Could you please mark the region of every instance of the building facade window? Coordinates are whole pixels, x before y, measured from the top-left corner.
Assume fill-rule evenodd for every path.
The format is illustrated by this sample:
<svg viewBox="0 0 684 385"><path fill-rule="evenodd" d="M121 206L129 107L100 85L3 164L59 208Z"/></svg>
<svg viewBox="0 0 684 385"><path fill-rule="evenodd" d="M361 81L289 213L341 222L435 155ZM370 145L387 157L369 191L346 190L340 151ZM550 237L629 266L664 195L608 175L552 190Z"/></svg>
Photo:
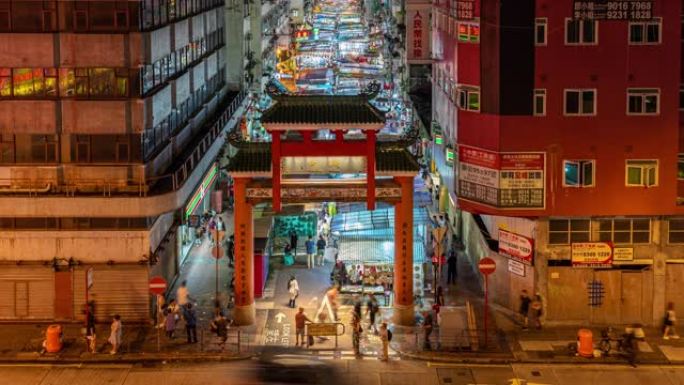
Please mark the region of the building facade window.
<svg viewBox="0 0 684 385"><path fill-rule="evenodd" d="M668 221L668 244L684 244L684 218L669 218Z"/></svg>
<svg viewBox="0 0 684 385"><path fill-rule="evenodd" d="M598 21L594 20L577 19L565 18L565 41L566 45L596 45L598 42Z"/></svg>
<svg viewBox="0 0 684 385"><path fill-rule="evenodd" d="M108 98L124 98L130 96L129 83L129 70L125 68L0 68L0 98L24 98L33 99L65 97Z"/></svg>
<svg viewBox="0 0 684 385"><path fill-rule="evenodd" d="M5 218L0 218L0 230L16 230L31 231L54 230L58 229L65 230L107 230L132 229L147 230L154 223L155 219L143 217L127 218L115 218L111 217L99 218L75 217L58 218L50 217L16 218L7 217Z"/></svg>
<svg viewBox="0 0 684 385"><path fill-rule="evenodd" d="M57 154L58 142L56 135L31 135L30 152L30 163L56 163L58 158Z"/></svg>
<svg viewBox="0 0 684 385"><path fill-rule="evenodd" d="M660 111L659 112L660 89L640 89L634 88L627 90L627 115L658 115Z"/></svg>
<svg viewBox="0 0 684 385"><path fill-rule="evenodd" d="M479 24L473 23L467 23L459 22L457 30L458 32L457 37L459 42L474 43L480 43L480 28Z"/></svg>
<svg viewBox="0 0 684 385"><path fill-rule="evenodd" d="M142 92L146 93L163 84L170 78L176 76L187 69L187 68L206 55L213 52L224 44L223 28L219 29L175 51L151 64L144 65L141 71Z"/></svg>
<svg viewBox="0 0 684 385"><path fill-rule="evenodd" d="M535 45L540 46L547 46L547 18L535 18Z"/></svg>
<svg viewBox="0 0 684 385"><path fill-rule="evenodd" d="M596 105L597 101L595 89L566 89L564 92L564 114L569 116L596 115Z"/></svg>
<svg viewBox="0 0 684 385"><path fill-rule="evenodd" d="M565 160L563 163L563 172L564 176L563 183L563 187L591 187L595 186L595 160Z"/></svg>
<svg viewBox="0 0 684 385"><path fill-rule="evenodd" d="M565 245L578 242L586 242L590 241L590 219L549 219L549 244L556 245Z"/></svg>
<svg viewBox="0 0 684 385"><path fill-rule="evenodd" d="M642 22L629 22L629 45L644 45L661 44L661 33L662 19L658 18L653 20Z"/></svg>
<svg viewBox="0 0 684 385"><path fill-rule="evenodd" d="M141 161L140 135L73 135L71 144L72 158L72 162L83 163L128 163Z"/></svg>
<svg viewBox="0 0 684 385"><path fill-rule="evenodd" d="M458 96L457 105L460 109L464 110L473 111L480 111L480 92L479 87L467 86L461 85L457 85L458 92Z"/></svg>
<svg viewBox="0 0 684 385"><path fill-rule="evenodd" d="M633 186L648 187L657 186L658 182L658 160L626 160L626 186Z"/></svg>
<svg viewBox="0 0 684 385"><path fill-rule="evenodd" d="M15 140L13 134L0 134L0 164L5 163L15 163Z"/></svg>
<svg viewBox="0 0 684 385"><path fill-rule="evenodd" d="M534 100L533 101L533 116L546 116L546 89L535 89L533 96Z"/></svg>
<svg viewBox="0 0 684 385"><path fill-rule="evenodd" d="M595 221L595 233L594 240L601 242L611 242L615 244L648 244L652 241L650 240L651 226L651 222L649 218L608 218L604 219L599 219Z"/></svg>

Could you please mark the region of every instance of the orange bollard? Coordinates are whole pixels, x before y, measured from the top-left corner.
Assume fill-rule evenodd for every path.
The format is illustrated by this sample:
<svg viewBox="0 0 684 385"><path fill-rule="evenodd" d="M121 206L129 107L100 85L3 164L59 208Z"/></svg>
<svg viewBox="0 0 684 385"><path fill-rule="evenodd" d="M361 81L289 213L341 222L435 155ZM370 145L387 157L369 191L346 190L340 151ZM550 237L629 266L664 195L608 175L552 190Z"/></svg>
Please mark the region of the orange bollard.
<svg viewBox="0 0 684 385"><path fill-rule="evenodd" d="M55 353L59 352L62 348L62 329L61 325L51 325L47 327L46 336L46 341L45 348L48 353Z"/></svg>
<svg viewBox="0 0 684 385"><path fill-rule="evenodd" d="M587 329L580 329L578 332L578 354L583 357L591 358L594 357L593 350L593 335L591 330Z"/></svg>

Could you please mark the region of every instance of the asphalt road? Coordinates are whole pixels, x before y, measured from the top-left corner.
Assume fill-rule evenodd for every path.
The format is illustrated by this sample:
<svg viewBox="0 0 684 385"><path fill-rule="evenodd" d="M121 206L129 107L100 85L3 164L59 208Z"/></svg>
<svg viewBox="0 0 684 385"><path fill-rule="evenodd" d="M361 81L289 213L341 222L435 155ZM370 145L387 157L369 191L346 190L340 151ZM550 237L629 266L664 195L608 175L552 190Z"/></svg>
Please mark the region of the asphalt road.
<svg viewBox="0 0 684 385"><path fill-rule="evenodd" d="M0 366L0 384L25 385L142 385L163 384L167 385L224 384L314 384L337 385L538 385L599 385L608 384L631 385L643 384L684 385L684 367L642 367L634 369L626 366L568 365L509 365L489 366L453 365L401 360L384 363L373 360L355 360L341 359L323 360L294 355L284 352L262 361L257 360L211 364L161 364L150 367L130 365L72 366Z"/></svg>

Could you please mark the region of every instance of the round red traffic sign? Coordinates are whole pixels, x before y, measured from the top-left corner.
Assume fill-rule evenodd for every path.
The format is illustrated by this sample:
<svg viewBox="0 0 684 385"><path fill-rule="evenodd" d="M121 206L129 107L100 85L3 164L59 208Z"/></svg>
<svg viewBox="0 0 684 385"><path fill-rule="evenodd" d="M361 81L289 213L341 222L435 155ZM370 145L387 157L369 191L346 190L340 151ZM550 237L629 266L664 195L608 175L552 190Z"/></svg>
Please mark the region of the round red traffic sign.
<svg viewBox="0 0 684 385"><path fill-rule="evenodd" d="M158 276L152 277L149 282L149 289L152 294L162 294L166 291L167 287L167 283L165 279L161 277Z"/></svg>
<svg viewBox="0 0 684 385"><path fill-rule="evenodd" d="M478 266L479 271L484 275L489 275L493 273L496 269L496 264L494 260L490 258L486 257L479 261Z"/></svg>

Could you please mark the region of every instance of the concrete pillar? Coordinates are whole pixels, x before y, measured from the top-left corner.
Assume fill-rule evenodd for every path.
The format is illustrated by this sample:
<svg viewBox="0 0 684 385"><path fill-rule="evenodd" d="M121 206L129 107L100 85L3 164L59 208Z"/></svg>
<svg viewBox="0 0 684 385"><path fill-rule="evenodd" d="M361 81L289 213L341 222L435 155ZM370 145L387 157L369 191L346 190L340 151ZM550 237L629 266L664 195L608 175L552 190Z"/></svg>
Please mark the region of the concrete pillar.
<svg viewBox="0 0 684 385"><path fill-rule="evenodd" d="M255 321L254 288L254 250L252 209L251 204L247 202L246 195L246 188L249 178L234 178L234 192L235 270L235 306L233 310L233 318L236 325L252 325Z"/></svg>
<svg viewBox="0 0 684 385"><path fill-rule="evenodd" d="M401 201L395 205L395 222L394 226L395 238L394 271L394 323L398 325L409 326L413 325L415 317L413 299L413 185L413 177L394 177L394 180L400 184L401 190Z"/></svg>

